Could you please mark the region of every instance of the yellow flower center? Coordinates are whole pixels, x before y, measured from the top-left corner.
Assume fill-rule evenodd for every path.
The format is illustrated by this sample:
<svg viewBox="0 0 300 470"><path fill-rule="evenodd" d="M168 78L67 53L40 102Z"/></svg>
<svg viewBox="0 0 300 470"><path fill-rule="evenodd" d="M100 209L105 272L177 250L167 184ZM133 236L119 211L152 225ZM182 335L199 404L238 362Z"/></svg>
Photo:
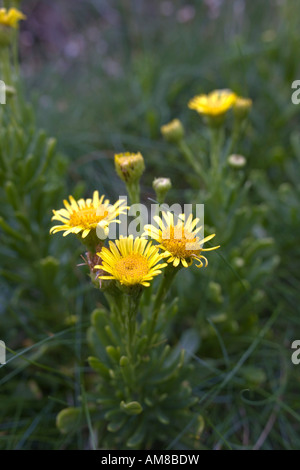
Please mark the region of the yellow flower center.
<svg viewBox="0 0 300 470"><path fill-rule="evenodd" d="M119 279L125 279L129 282L133 284L139 283L149 272L149 268L147 260L145 257L137 253L133 253L116 261L115 267L114 267Z"/></svg>
<svg viewBox="0 0 300 470"><path fill-rule="evenodd" d="M70 225L74 227L79 226L86 228L93 226L95 226L108 215L108 211L103 209L103 211L99 208L90 207L88 208L81 209L78 211L73 211L70 216ZM101 216L96 213L100 214L103 212Z"/></svg>
<svg viewBox="0 0 300 470"><path fill-rule="evenodd" d="M171 226L162 231L162 236L161 245L174 256L180 258L188 258L201 252L197 238L193 234L189 232L182 226Z"/></svg>

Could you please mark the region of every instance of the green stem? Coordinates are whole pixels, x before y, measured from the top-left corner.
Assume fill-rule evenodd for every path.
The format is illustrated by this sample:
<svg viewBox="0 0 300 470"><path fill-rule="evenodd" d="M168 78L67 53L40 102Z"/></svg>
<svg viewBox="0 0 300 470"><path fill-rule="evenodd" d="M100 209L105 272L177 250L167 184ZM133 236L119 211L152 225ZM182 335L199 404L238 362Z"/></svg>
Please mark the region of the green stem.
<svg viewBox="0 0 300 470"><path fill-rule="evenodd" d="M0 48L1 54L1 64L2 78L6 85L13 85L12 78L10 60L9 51L9 47L2 47Z"/></svg>
<svg viewBox="0 0 300 470"><path fill-rule="evenodd" d="M221 161L222 147L224 139L224 130L222 126L217 127L210 127L210 154L211 168L212 182L218 182L220 178L221 174Z"/></svg>
<svg viewBox="0 0 300 470"><path fill-rule="evenodd" d="M150 325L148 340L148 348L151 343L155 330L159 313L160 313L161 307L173 281L179 269L177 269L172 266L168 266L164 271L164 274L155 299L152 311L152 317Z"/></svg>
<svg viewBox="0 0 300 470"><path fill-rule="evenodd" d="M241 132L241 122L238 120L236 120L234 124L232 134L228 148L226 155L226 157L228 157L234 152L236 153L235 149L239 140L239 139Z"/></svg>
<svg viewBox="0 0 300 470"><path fill-rule="evenodd" d="M139 180L129 183L127 183L126 186L128 193L131 205L140 203L140 187Z"/></svg>
<svg viewBox="0 0 300 470"><path fill-rule="evenodd" d="M140 290L136 293L128 294L124 294L124 311L125 325L127 332L127 342L126 346L128 357L133 366L135 362L135 350L136 328L136 317L138 310L140 299L143 291Z"/></svg>
<svg viewBox="0 0 300 470"><path fill-rule="evenodd" d="M196 159L193 153L190 149L185 141L186 140L182 140L178 143L178 147L184 157L189 165L190 165L203 180L204 178L205 180L204 175L202 168L200 164Z"/></svg>
<svg viewBox="0 0 300 470"><path fill-rule="evenodd" d="M126 186L128 193L131 206L132 205L136 204L140 204L140 185L139 180L138 180L131 183L127 183ZM142 234L142 220L141 215L136 217L136 226L137 234L141 234L139 236L143 235Z"/></svg>
<svg viewBox="0 0 300 470"><path fill-rule="evenodd" d="M109 305L111 314L114 319L122 325L124 325L125 321L123 314L123 313L122 297L118 291L117 296L113 289L112 287L109 291L104 291L104 295ZM113 288L117 291L117 287Z"/></svg>
<svg viewBox="0 0 300 470"><path fill-rule="evenodd" d="M211 128L210 133L210 154L211 166L214 172L217 172L219 168L220 158L220 128Z"/></svg>

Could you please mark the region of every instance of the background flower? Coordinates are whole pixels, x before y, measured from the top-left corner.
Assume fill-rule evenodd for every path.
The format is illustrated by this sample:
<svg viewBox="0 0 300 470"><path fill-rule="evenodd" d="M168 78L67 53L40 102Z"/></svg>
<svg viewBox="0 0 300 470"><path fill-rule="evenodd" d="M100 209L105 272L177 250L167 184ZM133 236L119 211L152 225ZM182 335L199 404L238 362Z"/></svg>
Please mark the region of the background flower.
<svg viewBox="0 0 300 470"><path fill-rule="evenodd" d="M196 110L200 114L208 116L217 116L225 114L234 104L237 98L236 94L229 90L215 90L207 95L203 94L202 95L198 95L191 99L188 104L189 108Z"/></svg>
<svg viewBox="0 0 300 470"><path fill-rule="evenodd" d="M17 28L20 20L24 20L27 18L26 17L22 12L15 8L11 8L8 10L4 8L0 8L0 24L6 26L12 27L13 28Z"/></svg>

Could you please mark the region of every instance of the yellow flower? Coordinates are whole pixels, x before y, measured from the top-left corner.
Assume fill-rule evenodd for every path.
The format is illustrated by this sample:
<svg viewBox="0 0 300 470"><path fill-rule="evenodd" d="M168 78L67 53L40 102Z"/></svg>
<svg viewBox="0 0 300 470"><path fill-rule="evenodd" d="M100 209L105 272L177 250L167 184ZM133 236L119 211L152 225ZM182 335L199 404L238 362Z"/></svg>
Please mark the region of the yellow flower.
<svg viewBox="0 0 300 470"><path fill-rule="evenodd" d="M22 20L26 19L26 17L22 12L15 8L11 8L8 10L4 8L0 8L0 24L6 26L12 27L13 28L17 28L18 26L19 21Z"/></svg>
<svg viewBox="0 0 300 470"><path fill-rule="evenodd" d="M109 199L104 199L103 194L99 199L99 195L98 191L94 191L93 195L93 199L81 199L77 201L71 196L69 196L69 202L64 199L64 206L66 207L56 211L53 210L54 215L51 219L61 221L63 225L57 225L51 228L50 233L55 233L60 231L64 231L63 236L73 233L77 234L81 233L81 237L84 238L88 236L91 230L96 229L99 223L104 230L106 230L111 222L120 222L116 219L120 214L124 214L128 208L123 200L118 200L114 205L110 205Z"/></svg>
<svg viewBox="0 0 300 470"><path fill-rule="evenodd" d="M196 96L189 101L188 108L196 110L200 114L213 117L222 115L226 113L234 104L237 98L236 94L231 91L232 90L216 90L207 95L204 94Z"/></svg>
<svg viewBox="0 0 300 470"><path fill-rule="evenodd" d="M132 234L129 237L121 238L114 243L109 241L109 248L103 247L100 253L97 253L102 260L102 264L94 267L100 269L108 273L108 275L100 275L99 278L104 280L113 279L118 281L123 285L127 286L142 285L146 287L150 286L150 281L156 276L161 273L161 269L167 266L167 263L161 263L164 257L159 252L158 248L145 239L137 237L134 240Z"/></svg>
<svg viewBox="0 0 300 470"><path fill-rule="evenodd" d="M175 268L181 264L185 267L190 266L195 259L200 263L196 267L203 267L203 259L206 268L208 263L207 259L202 254L203 251L210 251L219 248L219 246L204 249L202 247L204 243L212 239L216 234L210 235L200 240L197 234L203 227L197 227L199 219L193 219L192 213L185 221L185 214L179 214L177 223L174 222L174 215L170 212L162 212L162 218L158 216L153 217L159 228L152 225L145 225L145 233L155 240L159 242L159 248L165 252L168 263L172 263Z"/></svg>

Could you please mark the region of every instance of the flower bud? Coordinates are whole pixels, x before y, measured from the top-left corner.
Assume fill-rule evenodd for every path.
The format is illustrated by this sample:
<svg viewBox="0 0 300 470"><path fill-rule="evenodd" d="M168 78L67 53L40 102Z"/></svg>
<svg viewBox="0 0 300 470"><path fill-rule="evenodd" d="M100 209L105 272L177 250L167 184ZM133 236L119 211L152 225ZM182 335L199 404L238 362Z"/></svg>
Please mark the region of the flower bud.
<svg viewBox="0 0 300 470"><path fill-rule="evenodd" d="M243 168L246 164L247 162L245 157L241 155L235 154L233 154L229 156L227 161L230 166L235 169L239 169Z"/></svg>
<svg viewBox="0 0 300 470"><path fill-rule="evenodd" d="M170 179L168 178L161 177L159 178L155 178L152 184L154 191L155 191L158 202L161 204L164 202L166 195L171 188L172 188L172 184Z"/></svg>
<svg viewBox="0 0 300 470"><path fill-rule="evenodd" d="M161 127L161 132L164 138L167 142L174 143L174 144L178 143L183 139L184 135L184 129L182 124L180 120L176 119L175 119L170 122L166 124Z"/></svg>
<svg viewBox="0 0 300 470"><path fill-rule="evenodd" d="M13 86L7 85L5 85L6 97L10 98L11 97L15 96L16 94L16 90Z"/></svg>
<svg viewBox="0 0 300 470"><path fill-rule="evenodd" d="M253 103L251 99L247 98L237 97L237 98L233 107L234 114L237 119L242 121L243 120L247 118Z"/></svg>
<svg viewBox="0 0 300 470"><path fill-rule="evenodd" d="M127 153L115 154L115 168L118 175L125 183L132 183L138 181L143 173L145 168L144 160L142 155L140 152L133 154L135 153L125 152Z"/></svg>
<svg viewBox="0 0 300 470"><path fill-rule="evenodd" d="M208 295L211 301L221 304L223 302L223 298L221 285L215 282L211 281L210 280L208 287Z"/></svg>

